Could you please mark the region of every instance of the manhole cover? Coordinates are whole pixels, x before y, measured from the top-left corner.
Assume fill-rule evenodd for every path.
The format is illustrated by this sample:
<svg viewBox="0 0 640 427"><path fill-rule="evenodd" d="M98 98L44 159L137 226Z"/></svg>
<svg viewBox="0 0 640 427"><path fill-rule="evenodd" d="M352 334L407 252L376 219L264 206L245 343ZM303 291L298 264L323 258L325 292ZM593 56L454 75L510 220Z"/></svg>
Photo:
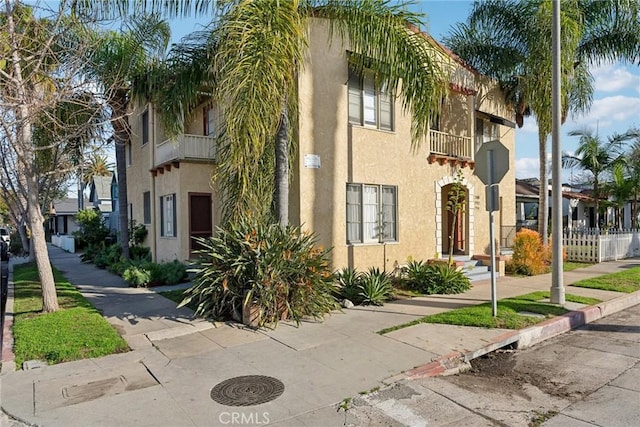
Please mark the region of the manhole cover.
<svg viewBox="0 0 640 427"><path fill-rule="evenodd" d="M254 375L244 376L231 378L220 383L212 388L210 395L213 400L221 404L228 406L250 406L257 405L271 401L279 397L284 391L284 384L276 378L266 376Z"/></svg>

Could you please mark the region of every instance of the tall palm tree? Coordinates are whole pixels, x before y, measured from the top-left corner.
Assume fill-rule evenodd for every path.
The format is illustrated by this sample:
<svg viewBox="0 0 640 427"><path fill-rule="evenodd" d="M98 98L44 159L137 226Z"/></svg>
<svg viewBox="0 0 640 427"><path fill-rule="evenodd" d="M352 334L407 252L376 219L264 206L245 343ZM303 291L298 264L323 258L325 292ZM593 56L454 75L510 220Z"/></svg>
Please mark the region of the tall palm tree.
<svg viewBox="0 0 640 427"><path fill-rule="evenodd" d="M126 172L126 147L130 142L130 126L128 120L130 101L140 95L132 90L132 81L144 75L154 62L159 61L165 54L170 36L170 30L167 22L160 19L155 15L147 15L127 22L127 26L120 32L110 31L88 35L95 38L96 48L88 61L86 71L88 75L96 79L99 83L106 102L110 110L115 148L118 185L118 198L120 242L123 256L129 258L128 213L128 206Z"/></svg>
<svg viewBox="0 0 640 427"><path fill-rule="evenodd" d="M447 77L441 63L447 55L417 31L420 16L408 11L405 4L371 0L279 1L230 1L219 20L212 23L209 33L200 34L202 42L177 45L170 56L179 66L177 72L164 80L174 83L164 85L155 102L160 105L166 129L177 133L182 131L185 118L205 87L212 92L222 113L222 132L219 138L217 175L223 191L225 223L246 214L268 217L274 205L276 220L282 224L288 224L288 188L290 155L296 146L295 131L298 118L297 78L306 63L310 25L312 19L323 19L329 27L329 33L350 49L350 65L354 72L362 74L366 68L376 72L378 84L387 87L402 99L404 107L413 117L412 138L416 146L428 132L430 121L446 91ZM183 59L190 55L196 60L190 63Z"/></svg>
<svg viewBox="0 0 640 427"><path fill-rule="evenodd" d="M570 168L576 167L590 174L593 187L593 195L595 202L595 219L596 227L599 227L600 214L599 209L600 201L604 193L601 186L603 175L612 170L614 165L621 161L621 150L624 142L632 138L632 134L628 133L610 136L606 142L601 140L598 135L594 135L592 131L588 130L576 130L569 132L569 136L576 136L580 137L577 149L573 155L564 152L562 159L562 166Z"/></svg>
<svg viewBox="0 0 640 427"><path fill-rule="evenodd" d="M507 98L514 106L518 125L522 126L523 116L533 115L537 120L540 169L539 214L539 231L546 244L548 237L548 209L547 140L551 130L551 65L552 61L551 42L551 0L490 0L482 2L476 2L466 23L457 25L445 43L478 70L499 80L506 90ZM637 30L639 16L637 2L630 0L610 1L572 0L562 2L561 24L562 114L564 121L569 113L582 113L590 107L593 93L592 78L588 66L607 60L623 59L640 63L640 35Z"/></svg>

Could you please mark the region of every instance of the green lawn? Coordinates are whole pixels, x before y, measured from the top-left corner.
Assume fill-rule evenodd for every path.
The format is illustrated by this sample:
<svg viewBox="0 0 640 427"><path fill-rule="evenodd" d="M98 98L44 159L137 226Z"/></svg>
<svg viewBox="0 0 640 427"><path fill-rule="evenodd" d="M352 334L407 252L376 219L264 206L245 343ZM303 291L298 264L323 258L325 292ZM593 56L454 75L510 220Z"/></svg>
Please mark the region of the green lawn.
<svg viewBox="0 0 640 427"><path fill-rule="evenodd" d="M491 302L457 309L433 315L423 317L407 323L381 330L378 334L384 334L396 330L422 323L434 323L491 328L518 329L533 325L549 318L564 314L569 311L561 307L540 301L549 297L549 292L539 291L512 298L499 300L497 304L497 316L493 318ZM588 298L565 294L566 301L592 305L601 302L594 298ZM544 317L518 314L522 312L536 313Z"/></svg>
<svg viewBox="0 0 640 427"><path fill-rule="evenodd" d="M570 262L566 261L568 262L563 262L563 271L566 272L572 271L576 269L587 267L595 264L590 263L576 262Z"/></svg>
<svg viewBox="0 0 640 427"><path fill-rule="evenodd" d="M35 359L44 360L51 364L107 355L120 352L128 351L128 346L116 331L90 303L54 268L54 273L60 310L53 313L42 313L42 299L41 288L35 263L15 265L13 274L14 288L14 310L15 314L13 327L15 363L20 368L23 361Z"/></svg>
<svg viewBox="0 0 640 427"><path fill-rule="evenodd" d="M597 289L627 293L631 293L640 290L640 267L635 267L619 272L579 281L569 286Z"/></svg>

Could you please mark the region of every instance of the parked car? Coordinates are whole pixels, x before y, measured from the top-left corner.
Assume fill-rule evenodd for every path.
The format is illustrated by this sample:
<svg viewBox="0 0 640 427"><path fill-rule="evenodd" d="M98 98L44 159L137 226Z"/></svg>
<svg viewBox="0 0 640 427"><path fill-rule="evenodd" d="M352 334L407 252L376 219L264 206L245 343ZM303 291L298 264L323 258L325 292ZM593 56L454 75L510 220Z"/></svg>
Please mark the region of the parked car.
<svg viewBox="0 0 640 427"><path fill-rule="evenodd" d="M0 227L0 239L5 242L6 242L8 247L10 247L10 233L8 229L3 227Z"/></svg>

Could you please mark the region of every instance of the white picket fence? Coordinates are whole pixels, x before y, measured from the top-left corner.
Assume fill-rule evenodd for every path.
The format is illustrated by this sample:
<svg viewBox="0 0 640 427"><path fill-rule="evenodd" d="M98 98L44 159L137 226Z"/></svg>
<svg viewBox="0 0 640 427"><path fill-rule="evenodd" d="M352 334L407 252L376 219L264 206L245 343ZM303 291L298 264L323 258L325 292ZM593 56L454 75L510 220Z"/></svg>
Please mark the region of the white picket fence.
<svg viewBox="0 0 640 427"><path fill-rule="evenodd" d="M584 229L576 231L566 232L563 235L563 246L566 252L567 257L567 261L596 263L633 257L640 256L640 231L636 230L623 230L607 231L596 229Z"/></svg>

